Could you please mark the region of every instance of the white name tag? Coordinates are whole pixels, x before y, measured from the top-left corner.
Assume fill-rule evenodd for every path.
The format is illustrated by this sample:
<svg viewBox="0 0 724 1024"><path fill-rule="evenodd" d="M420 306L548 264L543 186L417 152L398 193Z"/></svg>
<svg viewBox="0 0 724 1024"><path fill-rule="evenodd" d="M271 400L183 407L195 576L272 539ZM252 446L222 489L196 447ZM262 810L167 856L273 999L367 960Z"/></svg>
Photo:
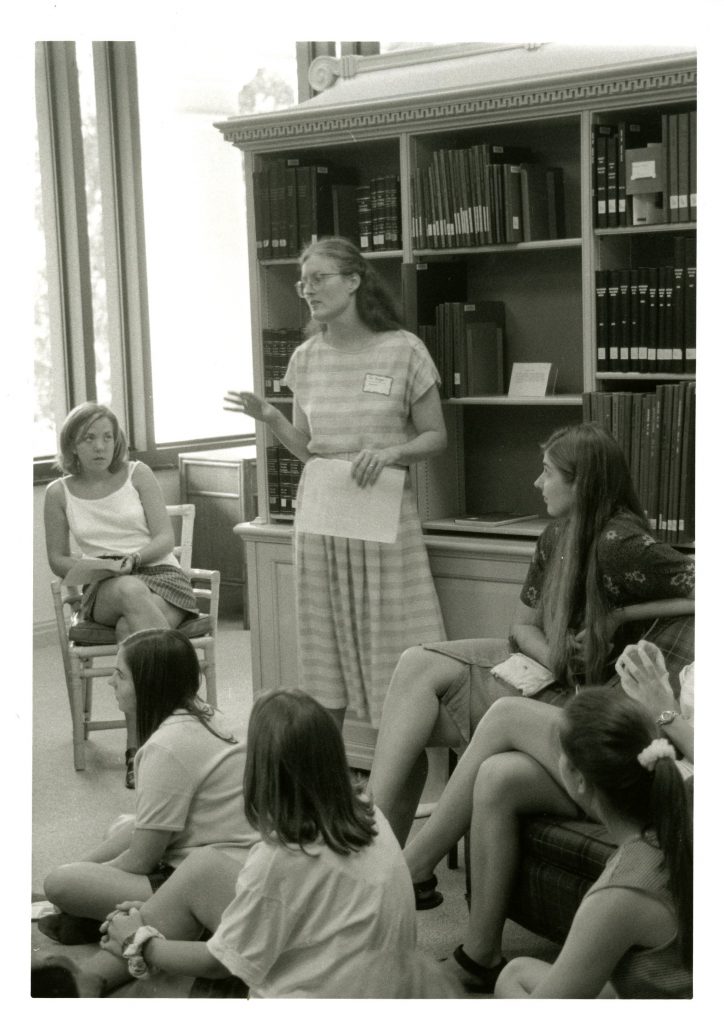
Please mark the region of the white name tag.
<svg viewBox="0 0 724 1024"><path fill-rule="evenodd" d="M393 378L386 376L375 374L367 373L364 380L363 391L367 393L379 394L389 396L391 392Z"/></svg>

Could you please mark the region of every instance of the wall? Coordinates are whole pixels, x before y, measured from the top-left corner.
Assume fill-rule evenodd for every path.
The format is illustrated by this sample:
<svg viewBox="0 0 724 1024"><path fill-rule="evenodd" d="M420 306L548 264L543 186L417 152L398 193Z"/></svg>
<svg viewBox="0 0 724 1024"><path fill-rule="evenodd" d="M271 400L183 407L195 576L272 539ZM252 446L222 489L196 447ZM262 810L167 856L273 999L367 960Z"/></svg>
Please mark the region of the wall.
<svg viewBox="0 0 724 1024"><path fill-rule="evenodd" d="M43 519L43 510L45 485L33 487L33 588L32 599L33 621L33 636L36 641L53 641L56 636L55 618L49 584L51 574L46 558ZM178 471L174 469L156 471L156 475L167 504L179 503L180 498Z"/></svg>

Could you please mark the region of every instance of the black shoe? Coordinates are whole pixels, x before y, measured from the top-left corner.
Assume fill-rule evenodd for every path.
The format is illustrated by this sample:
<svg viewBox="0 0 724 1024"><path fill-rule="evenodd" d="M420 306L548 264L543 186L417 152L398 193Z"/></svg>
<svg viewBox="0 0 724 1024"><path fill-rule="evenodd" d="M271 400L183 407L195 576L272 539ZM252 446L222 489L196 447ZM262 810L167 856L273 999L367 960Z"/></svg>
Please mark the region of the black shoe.
<svg viewBox="0 0 724 1024"><path fill-rule="evenodd" d="M427 879L413 884L416 908L417 911L433 909L440 905L444 899L443 895L436 889L437 883L437 877L433 874Z"/></svg>
<svg viewBox="0 0 724 1024"><path fill-rule="evenodd" d="M57 914L45 915L37 920L38 931L62 945L81 945L100 942L100 920L71 915L61 911Z"/></svg>
<svg viewBox="0 0 724 1024"><path fill-rule="evenodd" d="M473 960L465 954L462 944L453 951L453 957L460 967L472 978L469 982L466 978L465 984L468 991L484 994L493 994L498 977L508 962L502 957L498 964L491 967L482 965Z"/></svg>
<svg viewBox="0 0 724 1024"><path fill-rule="evenodd" d="M137 752L137 748L130 748L125 751L125 762L126 766L125 783L126 788L133 790L135 789L135 780L134 759Z"/></svg>
<svg viewBox="0 0 724 1024"><path fill-rule="evenodd" d="M249 989L245 982L236 976L232 976L227 978L211 979L196 978L189 991L188 998L230 998L249 999Z"/></svg>

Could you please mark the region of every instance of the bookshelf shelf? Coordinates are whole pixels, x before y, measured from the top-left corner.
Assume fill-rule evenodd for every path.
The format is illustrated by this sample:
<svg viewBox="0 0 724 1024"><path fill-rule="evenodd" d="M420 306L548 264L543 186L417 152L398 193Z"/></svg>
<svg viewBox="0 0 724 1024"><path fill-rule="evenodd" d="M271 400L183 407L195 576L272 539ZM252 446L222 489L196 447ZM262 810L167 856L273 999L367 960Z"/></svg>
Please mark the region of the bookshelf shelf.
<svg viewBox="0 0 724 1024"><path fill-rule="evenodd" d="M505 406L541 406L545 407L564 406L582 406L582 395L559 395L535 397L510 397L506 395L494 395L492 396L475 396L463 398L452 398L444 400L444 404L452 406L474 406L478 405Z"/></svg>
<svg viewBox="0 0 724 1024"><path fill-rule="evenodd" d="M463 255L483 255L487 253L514 252L520 251L531 252L564 249L580 249L582 245L582 238L567 238L565 239L557 239L472 247L413 249L413 256L418 257L425 257Z"/></svg>
<svg viewBox="0 0 724 1024"><path fill-rule="evenodd" d="M650 373L628 372L596 372L595 376L597 380L613 380L636 381L646 382L649 381L655 382L678 381L693 381L697 378L695 374L679 373Z"/></svg>
<svg viewBox="0 0 724 1024"><path fill-rule="evenodd" d="M640 236L650 234L675 234L683 232L694 232L697 228L697 222L686 221L674 224L657 224L610 228L597 228L593 231L596 237L607 237Z"/></svg>

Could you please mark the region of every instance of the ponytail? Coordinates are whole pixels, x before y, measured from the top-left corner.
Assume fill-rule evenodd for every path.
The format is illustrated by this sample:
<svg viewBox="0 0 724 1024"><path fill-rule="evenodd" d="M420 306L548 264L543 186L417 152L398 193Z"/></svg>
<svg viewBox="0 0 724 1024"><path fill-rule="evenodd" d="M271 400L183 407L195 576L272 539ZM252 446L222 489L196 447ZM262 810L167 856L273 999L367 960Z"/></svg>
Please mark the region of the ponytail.
<svg viewBox="0 0 724 1024"><path fill-rule="evenodd" d="M668 741L658 739L655 723L645 708L620 690L595 687L582 689L566 706L560 733L562 751L591 786L601 794L609 806L623 817L640 824L642 830L652 828L656 833L676 910L678 925L677 933L683 961L691 965L693 941L693 820L691 791L683 779L672 756L674 752Z"/></svg>

